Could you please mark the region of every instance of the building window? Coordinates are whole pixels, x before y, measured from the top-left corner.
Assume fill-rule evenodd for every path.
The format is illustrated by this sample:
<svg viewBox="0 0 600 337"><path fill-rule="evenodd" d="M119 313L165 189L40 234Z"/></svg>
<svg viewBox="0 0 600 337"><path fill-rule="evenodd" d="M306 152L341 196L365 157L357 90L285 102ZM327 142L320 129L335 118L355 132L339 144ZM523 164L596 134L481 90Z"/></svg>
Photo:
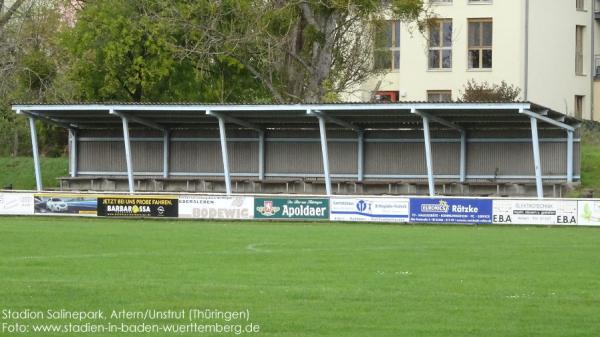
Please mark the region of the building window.
<svg viewBox="0 0 600 337"><path fill-rule="evenodd" d="M398 101L399 93L398 91L378 91L374 93L374 101L379 102L396 102Z"/></svg>
<svg viewBox="0 0 600 337"><path fill-rule="evenodd" d="M576 28L576 38L575 65L575 69L576 75L583 75L584 67L584 55L583 50L584 32L585 26L581 26L577 25Z"/></svg>
<svg viewBox="0 0 600 337"><path fill-rule="evenodd" d="M468 23L468 52L469 68L474 69L487 69L492 68L492 50L493 28L492 19L470 19Z"/></svg>
<svg viewBox="0 0 600 337"><path fill-rule="evenodd" d="M584 5L585 1L586 0L576 0L576 9L582 11L586 10L585 9Z"/></svg>
<svg viewBox="0 0 600 337"><path fill-rule="evenodd" d="M452 19L444 19L442 20L437 20L433 21L429 28L429 51L428 58L429 69L447 69L452 68Z"/></svg>
<svg viewBox="0 0 600 337"><path fill-rule="evenodd" d="M469 0L469 4L491 4L492 2L492 0Z"/></svg>
<svg viewBox="0 0 600 337"><path fill-rule="evenodd" d="M384 21L383 24L378 26L376 30L375 39L374 62L374 68L377 70L398 70L400 65L400 21Z"/></svg>
<svg viewBox="0 0 600 337"><path fill-rule="evenodd" d="M575 98L575 104L574 109L575 117L581 119L582 117L584 101L584 97L586 96L576 95Z"/></svg>
<svg viewBox="0 0 600 337"><path fill-rule="evenodd" d="M430 102L448 102L452 100L452 94L450 90L431 90L427 91L427 101Z"/></svg>
<svg viewBox="0 0 600 337"><path fill-rule="evenodd" d="M452 4L452 0L431 0L430 3L433 4Z"/></svg>

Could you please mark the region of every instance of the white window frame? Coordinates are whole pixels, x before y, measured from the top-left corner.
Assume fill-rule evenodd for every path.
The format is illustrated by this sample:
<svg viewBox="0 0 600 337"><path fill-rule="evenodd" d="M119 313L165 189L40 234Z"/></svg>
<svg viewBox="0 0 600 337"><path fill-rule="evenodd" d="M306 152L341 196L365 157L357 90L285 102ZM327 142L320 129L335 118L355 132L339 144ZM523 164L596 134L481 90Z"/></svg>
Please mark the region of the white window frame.
<svg viewBox="0 0 600 337"><path fill-rule="evenodd" d="M440 19L436 19L432 21L432 25L437 25L439 30L439 46L431 46L431 35L429 35L427 62L429 70L451 70L453 66L453 26L453 19L442 18ZM451 29L450 36L450 46L444 46L444 31L443 29L444 23L448 23L449 21ZM438 53L439 61L439 67L431 67L430 59L429 58L432 51ZM444 67L443 60L443 51L450 51L450 67Z"/></svg>
<svg viewBox="0 0 600 337"><path fill-rule="evenodd" d="M430 102L445 102L452 101L452 90L427 90L427 101ZM435 96L433 95L438 95L438 98L443 98L441 97L448 95L446 96L450 98L448 99L431 99L431 96Z"/></svg>
<svg viewBox="0 0 600 337"><path fill-rule="evenodd" d="M468 66L467 64L469 70L489 70L493 69L494 64L493 49L493 33L494 29L493 20L492 18L474 18L467 20L467 58ZM490 46L483 45L483 27L481 24L479 33L480 46L470 46L470 29L471 23L477 23L490 23L492 26L492 38ZM491 67L483 67L483 52L488 49L492 55L492 62ZM473 67L470 61L470 54L473 50L478 51L479 55L479 63L477 67Z"/></svg>
<svg viewBox="0 0 600 337"><path fill-rule="evenodd" d="M584 64L584 46L586 27L582 25L576 25L575 47L575 74L579 76L585 75Z"/></svg>
<svg viewBox="0 0 600 337"><path fill-rule="evenodd" d="M384 21L384 25L392 25L391 31L392 33L392 37L391 46L381 47L374 46L373 63L375 69L380 70L399 71L400 67L400 62L401 54L400 56L401 38L401 22L398 20L388 20ZM388 52L391 59L391 68L377 68L377 64L376 60L377 56L377 52L381 52L383 51ZM377 41L374 42L377 43Z"/></svg>

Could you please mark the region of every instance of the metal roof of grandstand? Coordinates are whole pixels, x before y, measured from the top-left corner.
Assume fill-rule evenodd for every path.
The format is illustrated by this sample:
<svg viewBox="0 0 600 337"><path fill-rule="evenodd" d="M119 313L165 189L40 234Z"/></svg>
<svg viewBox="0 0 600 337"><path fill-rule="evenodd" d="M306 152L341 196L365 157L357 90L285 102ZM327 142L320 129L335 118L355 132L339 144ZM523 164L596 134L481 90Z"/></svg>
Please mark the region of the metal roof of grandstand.
<svg viewBox="0 0 600 337"><path fill-rule="evenodd" d="M160 129L200 129L217 127L219 117L241 128L252 129L318 129L318 117L322 117L335 127L346 129L420 129L423 125L423 117L429 118L433 123L431 128L469 130L519 128L530 129L530 119L535 118L540 121L539 128L552 128L573 129L579 126L580 120L531 102L430 102L412 101L410 102L373 102L273 104L179 103L138 103L124 102L80 103L16 103L11 107L14 111L46 122L73 129L121 129L122 117L128 117L132 127Z"/></svg>

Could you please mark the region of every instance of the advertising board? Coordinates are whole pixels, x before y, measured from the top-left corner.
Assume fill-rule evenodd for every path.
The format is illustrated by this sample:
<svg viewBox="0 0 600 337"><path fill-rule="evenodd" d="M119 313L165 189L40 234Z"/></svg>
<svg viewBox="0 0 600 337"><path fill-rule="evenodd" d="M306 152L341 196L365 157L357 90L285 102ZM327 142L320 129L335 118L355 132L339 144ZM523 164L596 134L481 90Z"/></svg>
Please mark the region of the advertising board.
<svg viewBox="0 0 600 337"><path fill-rule="evenodd" d="M594 200L578 200L578 224L585 226L600 226L600 201Z"/></svg>
<svg viewBox="0 0 600 337"><path fill-rule="evenodd" d="M34 209L35 214L44 214L49 215L53 214L68 215L89 215L94 216L97 212L97 195L75 194L53 193L46 193L42 194L34 194Z"/></svg>
<svg viewBox="0 0 600 337"><path fill-rule="evenodd" d="M29 215L34 214L34 199L32 193L0 193L0 214L5 215Z"/></svg>
<svg viewBox="0 0 600 337"><path fill-rule="evenodd" d="M573 200L525 200L503 199L495 199L493 202L493 224L500 224L531 225L577 225L577 201Z"/></svg>
<svg viewBox="0 0 600 337"><path fill-rule="evenodd" d="M265 219L312 219L316 220L329 219L329 199L325 198L282 198L278 197L270 198L257 198L254 199L254 218Z"/></svg>
<svg viewBox="0 0 600 337"><path fill-rule="evenodd" d="M234 196L180 196L179 199L178 211L181 218L221 219L252 219L254 214L253 211L254 197Z"/></svg>
<svg viewBox="0 0 600 337"><path fill-rule="evenodd" d="M178 201L177 197L171 196L102 196L98 198L98 216L116 216L139 217L178 217Z"/></svg>
<svg viewBox="0 0 600 337"><path fill-rule="evenodd" d="M418 223L480 223L478 224L492 223L492 199L473 199L429 198L410 198L410 221Z"/></svg>
<svg viewBox="0 0 600 337"><path fill-rule="evenodd" d="M381 222L409 222L409 198L330 198L330 220L337 221L358 221Z"/></svg>

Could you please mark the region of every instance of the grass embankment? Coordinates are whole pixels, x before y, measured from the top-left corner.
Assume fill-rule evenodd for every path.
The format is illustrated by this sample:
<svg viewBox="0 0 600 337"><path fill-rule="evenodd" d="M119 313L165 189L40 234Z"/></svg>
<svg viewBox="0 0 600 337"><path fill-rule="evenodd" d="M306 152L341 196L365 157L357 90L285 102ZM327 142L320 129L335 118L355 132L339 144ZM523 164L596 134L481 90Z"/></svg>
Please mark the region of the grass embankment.
<svg viewBox="0 0 600 337"><path fill-rule="evenodd" d="M581 168L581 189L590 189L594 191L594 197L600 197L600 144L583 144L582 146L582 150L581 157L582 155Z"/></svg>
<svg viewBox="0 0 600 337"><path fill-rule="evenodd" d="M36 188L33 160L31 157L0 157L0 189L12 185L13 189L31 190ZM44 188L56 188L58 185L57 177L68 176L68 159L63 157L53 158L41 157L41 163L42 179Z"/></svg>
<svg viewBox="0 0 600 337"><path fill-rule="evenodd" d="M40 217L0 218L0 295L3 309L20 310L102 310L109 313L113 310L143 311L147 309L170 310L190 309L250 310L250 321L261 325L259 336L391 336L418 336L437 337L460 336L542 336L546 337L597 336L600 323L600 262L598 250L600 231L588 228L571 228L406 226L351 224L167 221ZM189 324L188 320L108 319L91 322L101 324L178 323ZM6 319L5 322L69 324L75 320L58 319L53 321ZM196 323L238 324L218 318ZM172 336L163 332L142 334L146 336ZM112 333L94 333L99 337L116 335ZM45 334L25 333L20 336L39 336ZM203 334L209 336L234 334Z"/></svg>

